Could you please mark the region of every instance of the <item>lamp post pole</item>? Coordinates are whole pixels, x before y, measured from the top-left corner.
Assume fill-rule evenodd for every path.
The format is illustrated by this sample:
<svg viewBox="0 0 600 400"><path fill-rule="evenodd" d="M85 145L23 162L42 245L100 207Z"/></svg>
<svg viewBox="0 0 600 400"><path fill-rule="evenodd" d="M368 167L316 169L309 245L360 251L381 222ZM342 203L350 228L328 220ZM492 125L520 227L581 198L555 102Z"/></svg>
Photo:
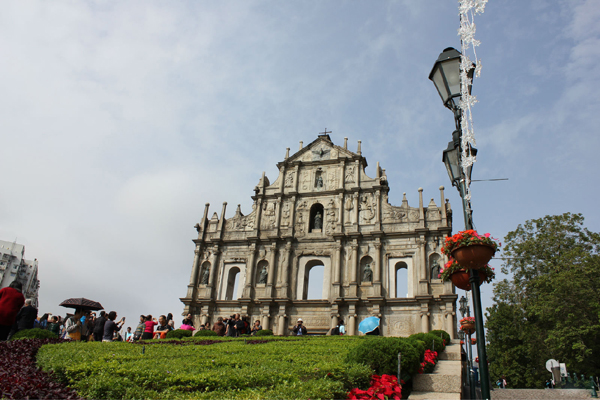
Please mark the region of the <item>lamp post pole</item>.
<svg viewBox="0 0 600 400"><path fill-rule="evenodd" d="M443 159L452 183L458 189L462 201L465 226L466 231L473 229L472 212L469 201L466 197L467 192L465 175L462 165L462 127L460 103L461 97L460 85L461 81L460 75L461 53L452 48L446 48L440 55L429 76L436 87L445 106L453 112L455 119L456 129L453 133L453 140L443 154ZM470 269L470 280L473 299L473 305L475 317L475 325L477 336L477 347L478 351L482 399L490 399L489 373L488 369L482 311L479 275L476 270ZM476 155L476 149L469 146L466 150L471 155ZM473 68L467 73L472 79ZM467 88L470 94L471 85ZM470 178L470 169L468 173Z"/></svg>
<svg viewBox="0 0 600 400"><path fill-rule="evenodd" d="M471 335L470 331L466 336L468 341L467 346L467 359L468 375L468 379L470 391L470 398L476 398L476 383L474 379L473 366L473 362L471 342ZM464 317L465 312L467 315L467 317L470 317L470 308L468 304L468 301L463 295L460 300L459 299L461 316Z"/></svg>

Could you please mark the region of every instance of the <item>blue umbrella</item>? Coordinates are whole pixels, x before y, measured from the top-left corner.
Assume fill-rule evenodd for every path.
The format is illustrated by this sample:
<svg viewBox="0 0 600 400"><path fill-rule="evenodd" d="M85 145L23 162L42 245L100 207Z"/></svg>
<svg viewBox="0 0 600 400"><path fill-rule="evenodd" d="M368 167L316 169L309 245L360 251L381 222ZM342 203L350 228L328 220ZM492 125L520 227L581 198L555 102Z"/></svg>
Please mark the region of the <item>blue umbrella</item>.
<svg viewBox="0 0 600 400"><path fill-rule="evenodd" d="M361 321L358 328L361 333L366 334L376 329L379 325L380 319L376 317L372 316Z"/></svg>

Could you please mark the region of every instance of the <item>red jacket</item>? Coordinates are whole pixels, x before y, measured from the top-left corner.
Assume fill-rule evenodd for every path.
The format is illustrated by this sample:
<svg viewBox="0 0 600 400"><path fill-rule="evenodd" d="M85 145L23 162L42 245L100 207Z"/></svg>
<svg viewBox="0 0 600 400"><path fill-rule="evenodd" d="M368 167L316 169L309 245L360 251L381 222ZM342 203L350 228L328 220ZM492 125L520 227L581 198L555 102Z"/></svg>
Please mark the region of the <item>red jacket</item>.
<svg viewBox="0 0 600 400"><path fill-rule="evenodd" d="M14 324L16 320L16 316L19 311L23 305L25 301L25 299L22 293L15 289L10 287L0 289L0 325L9 326Z"/></svg>

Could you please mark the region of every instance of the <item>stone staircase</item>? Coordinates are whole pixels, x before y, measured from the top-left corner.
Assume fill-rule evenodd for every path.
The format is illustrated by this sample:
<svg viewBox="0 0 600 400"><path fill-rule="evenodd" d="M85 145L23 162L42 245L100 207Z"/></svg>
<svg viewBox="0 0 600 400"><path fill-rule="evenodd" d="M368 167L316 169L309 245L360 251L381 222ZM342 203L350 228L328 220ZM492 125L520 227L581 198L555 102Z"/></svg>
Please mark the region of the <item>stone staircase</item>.
<svg viewBox="0 0 600 400"><path fill-rule="evenodd" d="M439 356L438 362L433 372L429 374L421 374L413 377L413 387L409 399L414 400L436 399L445 400L461 400L462 379L461 350L460 345L458 340L453 340Z"/></svg>

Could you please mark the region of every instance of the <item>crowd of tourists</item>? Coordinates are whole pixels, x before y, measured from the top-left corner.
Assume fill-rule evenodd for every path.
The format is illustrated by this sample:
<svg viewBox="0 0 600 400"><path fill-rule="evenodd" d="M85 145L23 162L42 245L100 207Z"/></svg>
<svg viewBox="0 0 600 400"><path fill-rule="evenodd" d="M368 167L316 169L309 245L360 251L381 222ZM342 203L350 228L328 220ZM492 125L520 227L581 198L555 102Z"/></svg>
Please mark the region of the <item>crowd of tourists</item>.
<svg viewBox="0 0 600 400"><path fill-rule="evenodd" d="M259 331L263 329L259 320L252 322L248 316L242 316L238 313L227 317L218 317L213 326L208 322L196 325L191 314L188 314L177 328L172 313L161 315L157 319L151 315L140 315L139 322L134 332L130 326L124 331L125 318L118 319L117 312L113 311L108 312L102 311L98 313L82 308L75 308L75 314L68 314L64 317L53 315L47 313L38 318L38 309L32 305L32 300L23 298L21 283L14 281L9 287L0 289L0 341L7 340L17 332L22 330L37 328L48 330L62 338L80 341L101 341L105 342L120 341L132 342L138 340L162 339L166 338L167 333L175 329L188 330L194 332L204 330L212 330L219 336L239 337L241 335L254 335ZM300 317L292 330L292 335L307 335L308 331ZM332 334L345 334L342 320L332 331Z"/></svg>

